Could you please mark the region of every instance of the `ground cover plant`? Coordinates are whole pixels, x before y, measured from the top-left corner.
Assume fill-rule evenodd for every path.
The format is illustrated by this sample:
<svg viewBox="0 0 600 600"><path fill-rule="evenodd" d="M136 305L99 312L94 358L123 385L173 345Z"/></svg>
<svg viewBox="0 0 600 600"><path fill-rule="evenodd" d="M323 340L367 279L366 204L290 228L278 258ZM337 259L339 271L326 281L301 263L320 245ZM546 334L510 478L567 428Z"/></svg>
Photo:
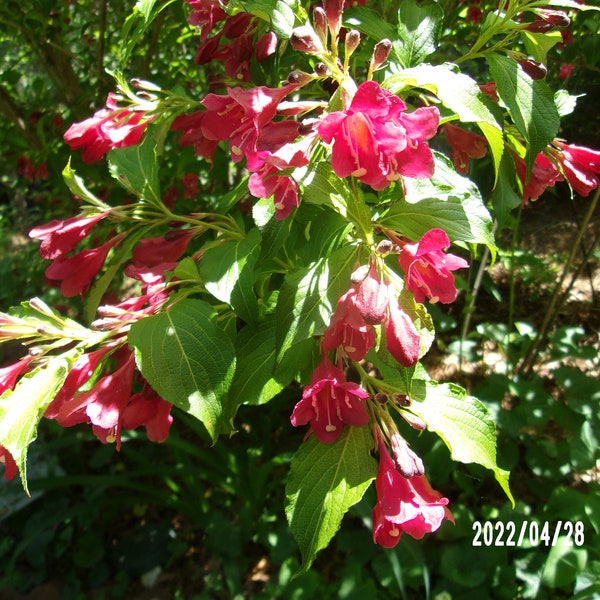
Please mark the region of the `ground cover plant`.
<svg viewBox="0 0 600 600"><path fill-rule="evenodd" d="M63 578L72 597L102 583L107 595L131 594L130 580L180 564L196 585L174 587L186 597L377 597L381 595L459 597L586 597L598 591L597 352L594 331L570 321L556 324L567 274L588 269L592 300L596 237L584 241L596 208L600 151L563 138L560 121L577 114L579 97L563 87L581 69L594 68L596 35L585 53L569 53L574 34L598 30L595 8L574 2L349 2L150 0L114 10L105 2L90 12L68 2L55 11L42 2L30 13L10 1L0 10L2 26L16 29L55 80L51 110L29 112L17 101L29 85L43 99L39 67L6 32L7 75L0 108L8 119L5 155L17 172L4 180L7 196L23 199L2 212L10 238L7 273L22 273L24 256L12 249L30 236L47 264L20 277L39 292L17 303L30 287L5 291L7 307L0 315L0 340L9 347L0 374L0 447L6 478L45 498L46 512L12 509L3 551L7 584L19 590L46 580L49 567L71 552L79 558ZM520 220L547 188L560 190L566 203L588 198L575 239L557 265L540 252L523 258L535 294L559 279L544 319L525 319L515 301L517 281L529 285L516 243ZM507 319L501 324L476 315L481 287L502 300L498 283L485 272L490 263L509 272ZM475 368L465 382L465 370L438 375L431 359L447 349ZM101 540L111 526L135 528L135 534L108 550ZM9 228L29 211L36 225L18 233ZM511 535L517 542L497 544L496 533ZM94 450L84 424L101 443ZM85 460L68 451L85 446ZM165 520L163 511L176 511L179 519Z"/></svg>

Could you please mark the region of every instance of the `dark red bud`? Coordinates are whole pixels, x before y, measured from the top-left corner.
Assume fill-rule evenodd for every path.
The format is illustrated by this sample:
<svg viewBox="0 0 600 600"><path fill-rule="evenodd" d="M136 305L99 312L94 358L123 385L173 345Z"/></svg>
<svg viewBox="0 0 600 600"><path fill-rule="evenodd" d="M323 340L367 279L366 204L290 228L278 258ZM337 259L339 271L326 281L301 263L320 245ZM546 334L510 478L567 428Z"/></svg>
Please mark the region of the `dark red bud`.
<svg viewBox="0 0 600 600"><path fill-rule="evenodd" d="M309 74L298 70L294 70L289 74L287 79L288 83L297 85L302 86L308 83L313 80L313 77Z"/></svg>
<svg viewBox="0 0 600 600"><path fill-rule="evenodd" d="M528 24L525 30L534 33L545 33L551 31L557 27L553 23L546 21L542 19L536 18L535 20Z"/></svg>
<svg viewBox="0 0 600 600"><path fill-rule="evenodd" d="M297 51L315 55L320 54L325 51L320 40L316 33L309 26L300 26L293 30L291 36L290 41L293 48Z"/></svg>
<svg viewBox="0 0 600 600"><path fill-rule="evenodd" d="M391 51L392 46L392 42L388 39L383 39L375 45L371 61L372 68L377 68L383 64L387 59Z"/></svg>
<svg viewBox="0 0 600 600"><path fill-rule="evenodd" d="M546 66L532 59L523 59L518 61L523 70L534 80L538 80L542 79L546 76L547 72Z"/></svg>

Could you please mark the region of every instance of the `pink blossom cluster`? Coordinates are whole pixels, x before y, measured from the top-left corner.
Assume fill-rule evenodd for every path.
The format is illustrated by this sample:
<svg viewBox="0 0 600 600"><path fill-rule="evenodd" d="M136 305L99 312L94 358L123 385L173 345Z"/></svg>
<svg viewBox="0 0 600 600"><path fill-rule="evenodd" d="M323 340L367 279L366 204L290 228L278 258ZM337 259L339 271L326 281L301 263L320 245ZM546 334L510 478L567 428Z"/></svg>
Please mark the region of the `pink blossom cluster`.
<svg viewBox="0 0 600 600"><path fill-rule="evenodd" d="M63 136L65 140L72 150L82 149L82 160L87 163L93 163L104 157L111 150L136 145L141 141L148 125L154 118L143 111L130 108L119 107L115 93L109 93L106 102L106 106L98 111L91 117L81 122L72 124Z"/></svg>
<svg viewBox="0 0 600 600"><path fill-rule="evenodd" d="M396 547L403 533L420 540L425 534L437 531L446 518L454 523L454 518L447 506L450 501L432 488L424 474L420 460L407 446L405 442L400 445L397 439L393 445L395 460L391 457L384 443L379 444L379 468L375 483L377 495L377 501L373 511L373 542L388 548ZM402 474L397 466L408 461L417 466L409 473Z"/></svg>

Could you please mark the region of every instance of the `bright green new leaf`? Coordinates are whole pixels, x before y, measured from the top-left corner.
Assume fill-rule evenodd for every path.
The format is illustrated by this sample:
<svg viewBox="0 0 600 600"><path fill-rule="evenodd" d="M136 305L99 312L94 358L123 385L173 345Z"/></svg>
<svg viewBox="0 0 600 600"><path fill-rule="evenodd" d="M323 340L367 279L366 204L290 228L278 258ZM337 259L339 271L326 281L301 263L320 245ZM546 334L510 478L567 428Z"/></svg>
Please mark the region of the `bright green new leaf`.
<svg viewBox="0 0 600 600"><path fill-rule="evenodd" d="M466 463L477 463L493 471L496 479L514 506L514 500L508 484L509 472L498 467L496 457L496 430L495 425L486 408L479 400L466 394L465 389L453 384L439 384L433 381L419 382L413 380L412 391L413 402L408 410L422 419L427 424L427 428L440 436L448 447L454 460Z"/></svg>
<svg viewBox="0 0 600 600"><path fill-rule="evenodd" d="M429 1L418 3L414 0L405 0L401 3L398 15L398 31L401 42L396 45L396 53L403 67L416 66L436 50L438 38L440 34L444 13L442 8L437 2Z"/></svg>
<svg viewBox="0 0 600 600"><path fill-rule="evenodd" d="M369 455L373 445L373 440L368 428L347 427L335 443L328 444L322 443L313 434L305 441L294 456L286 488L286 515L293 534L301 550L303 562L300 572L306 572L320 550L326 547L339 528L343 517L349 508L358 502L376 475L378 463Z"/></svg>
<svg viewBox="0 0 600 600"><path fill-rule="evenodd" d="M68 163L65 167L62 173L63 178L67 186L72 193L86 203L96 206L100 209L98 212L102 212L110 209L110 206L106 204L89 191L85 185L81 177L79 177L71 166L70 159Z"/></svg>
<svg viewBox="0 0 600 600"><path fill-rule="evenodd" d="M204 424L212 439L216 440L219 433L229 431L225 402L235 369L235 352L229 336L215 324L216 313L210 305L203 301L187 299L177 304L167 311L138 321L131 328L128 339L130 346L134 348L138 367L143 375L160 396L198 419Z"/></svg>
<svg viewBox="0 0 600 600"><path fill-rule="evenodd" d="M307 339L324 333L339 298L351 285L350 277L356 258L356 248L352 246L344 246L318 261L308 268L291 272L287 277L279 295L276 313L276 336L278 352L277 362L281 362L285 354L294 351L293 346Z"/></svg>
<svg viewBox="0 0 600 600"><path fill-rule="evenodd" d="M497 92L502 101L508 108L515 125L528 144L525 160L529 174L536 157L557 135L560 119L553 95L547 84L542 80L534 80L526 74L516 61L506 56L495 54L488 54L487 58L492 78L497 83Z"/></svg>
<svg viewBox="0 0 600 600"><path fill-rule="evenodd" d="M258 304L253 288L256 277L254 267L260 251L261 236L258 229L252 229L243 240L229 240L222 244L206 251L199 265L200 275L207 290L216 298L231 305L239 316L246 322L253 323L258 315Z"/></svg>
<svg viewBox="0 0 600 600"><path fill-rule="evenodd" d="M109 171L113 177L132 193L144 200L158 204L161 200L158 176L158 165L156 147L156 142L152 134L153 127L150 125L141 144L129 147L111 150L108 154Z"/></svg>
<svg viewBox="0 0 600 600"><path fill-rule="evenodd" d="M532 56L537 61L545 65L547 61L547 53L558 43L562 42L562 36L559 30L555 30L545 33L533 33L524 30L521 34L523 38L528 54Z"/></svg>
<svg viewBox="0 0 600 600"><path fill-rule="evenodd" d="M237 359L235 372L230 391L230 402L234 409L244 403L254 405L264 404L273 398L284 386L273 377L276 353L275 344L275 318L271 314L267 319L262 321L255 326L248 325L241 329L236 339L235 346Z"/></svg>
<svg viewBox="0 0 600 600"><path fill-rule="evenodd" d="M458 174L453 168L449 160L443 155L435 153L435 171L432 179L405 179L405 198L397 201L379 220L380 225L393 229L412 240L417 240L426 232L433 228L441 228L445 230L452 241L460 241L474 243L483 243L494 249L493 222L476 185L469 179Z"/></svg>
<svg viewBox="0 0 600 600"><path fill-rule="evenodd" d="M37 426L45 411L61 387L73 363L80 354L80 350L71 350L70 352L51 358L45 364L22 377L13 390L8 389L0 397L0 445L7 449L14 459L18 467L24 489L28 493L26 462L28 447L37 438Z"/></svg>

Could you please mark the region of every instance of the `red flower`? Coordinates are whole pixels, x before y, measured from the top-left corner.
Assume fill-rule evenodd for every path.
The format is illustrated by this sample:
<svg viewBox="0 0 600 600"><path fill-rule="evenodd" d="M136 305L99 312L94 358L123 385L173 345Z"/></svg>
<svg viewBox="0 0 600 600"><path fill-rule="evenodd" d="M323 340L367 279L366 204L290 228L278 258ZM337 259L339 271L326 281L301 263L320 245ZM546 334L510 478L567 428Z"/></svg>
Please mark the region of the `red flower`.
<svg viewBox="0 0 600 600"><path fill-rule="evenodd" d="M411 318L406 313L396 302L390 302L389 307L389 316L386 322L385 327L387 349L390 353L402 366L409 367L415 365L419 358L420 342L420 337Z"/></svg>
<svg viewBox="0 0 600 600"><path fill-rule="evenodd" d="M263 161L256 162L258 153L261 149L258 145L259 136L264 137L269 136L271 127L280 125L271 123L276 114L277 106L285 96L298 86L289 84L280 88L269 88L261 86L245 90L241 88L228 88L227 95L208 94L202 102L207 110L200 124L203 136L208 140L222 141L229 140L233 159L236 163L245 155L249 169L255 170L261 166ZM290 131L286 127L279 145L293 141L297 134L297 129L291 132L293 136L290 140Z"/></svg>
<svg viewBox="0 0 600 600"><path fill-rule="evenodd" d="M320 441L327 443L334 442L341 435L344 424L357 427L363 427L368 424L369 418L364 401L370 395L357 384L346 381L342 370L331 363L325 354L320 364L314 371L310 385L304 388L302 399L296 405L291 416L291 425L298 426L310 423L311 429Z"/></svg>
<svg viewBox="0 0 600 600"><path fill-rule="evenodd" d="M62 258L72 251L81 240L88 236L94 225L107 216L108 212L103 213L88 217L76 216L63 221L54 220L44 225L32 229L29 233L30 238L41 239L40 254L45 260L54 260Z"/></svg>
<svg viewBox="0 0 600 600"><path fill-rule="evenodd" d="M487 152L487 143L484 137L473 132L468 131L448 122L444 127L444 131L446 138L452 149L452 157L455 168L461 175L468 175L470 158L481 158L485 156Z"/></svg>
<svg viewBox="0 0 600 600"><path fill-rule="evenodd" d="M193 236L193 232L186 230L171 230L164 235L154 238L145 238L139 242L133 251L132 256L132 263L137 266L153 267L163 263L173 263L177 261L186 250Z"/></svg>
<svg viewBox="0 0 600 600"><path fill-rule="evenodd" d="M568 79L571 75L573 71L574 67L573 64L569 63L563 63L560 67L558 77L564 80Z"/></svg>
<svg viewBox="0 0 600 600"><path fill-rule="evenodd" d="M109 251L115 244L117 240L114 239L101 246L96 248L84 250L72 257L60 258L47 268L45 272L46 277L53 282L60 283L60 287L62 294L66 297L72 297L84 293L90 285L92 280L98 273L104 264Z"/></svg>
<svg viewBox="0 0 600 600"><path fill-rule="evenodd" d="M471 22L477 24L482 20L483 16L483 10L478 6L473 5L468 8L467 12L466 19Z"/></svg>
<svg viewBox="0 0 600 600"><path fill-rule="evenodd" d="M125 429L132 430L141 426L145 426L149 441L162 443L168 437L173 419L170 413L172 405L160 398L152 388L146 384L141 392L133 395L129 400L128 404L123 412L122 424Z"/></svg>
<svg viewBox="0 0 600 600"><path fill-rule="evenodd" d="M376 266L373 264L365 275L350 288L340 299L323 338L323 349L329 351L341 346L346 354L353 360L362 360L370 349L375 346L376 339L374 325L384 324L387 349L400 364L407 367L414 365L418 361L420 346L420 337L412 320L399 305L394 288L379 279ZM360 277L360 269L355 271L354 278Z"/></svg>
<svg viewBox="0 0 600 600"><path fill-rule="evenodd" d="M582 196L588 196L590 192L598 187L598 174L600 174L600 151L555 140L552 144L561 150L556 156L562 168L564 175L573 189Z"/></svg>
<svg viewBox="0 0 600 600"><path fill-rule="evenodd" d="M463 258L450 254L445 254L441 251L450 246L450 241L445 231L437 228L425 233L419 242L405 244L399 257L399 263L406 275L406 287L414 294L416 302L423 302L426 297L432 302L452 303L456 298L457 294L454 277L451 272L457 269L468 267L468 263Z"/></svg>
<svg viewBox="0 0 600 600"><path fill-rule="evenodd" d="M33 357L29 356L26 356L13 364L2 368L0 368L0 395L2 395L6 390L13 389L19 376L20 376L27 372L29 368L29 364Z"/></svg>
<svg viewBox="0 0 600 600"><path fill-rule="evenodd" d="M376 480L377 502L373 510L373 542L388 548L396 547L402 534L406 533L416 539L421 539L425 534L437 531L445 518L454 522L452 514L447 507L448 500L432 488L424 475L416 475L408 479L399 473L385 446L380 443L380 461L378 474Z"/></svg>
<svg viewBox="0 0 600 600"><path fill-rule="evenodd" d="M7 449L0 445L0 464L4 464L5 470L4 476L7 481L12 480L18 472L18 468L11 454Z"/></svg>
<svg viewBox="0 0 600 600"><path fill-rule="evenodd" d="M74 123L64 134L64 139L72 150L83 149L82 158L86 163L91 163L101 159L110 149L128 147L139 143L148 125L152 121L152 117L148 117L145 112L124 108L117 108L116 101L110 93L106 103L107 108L100 109L90 118L78 123Z"/></svg>
<svg viewBox="0 0 600 600"><path fill-rule="evenodd" d="M318 124L318 133L327 144L333 140L332 157L332 168L339 177L353 176L377 190L384 189L391 182L403 176L428 179L433 174L434 164L432 154L425 141L433 137L436 133L439 122L439 110L435 107L424 107L407 114L405 102L373 81L368 81L361 84L347 110L330 113Z"/></svg>
<svg viewBox="0 0 600 600"><path fill-rule="evenodd" d="M526 166L524 160L516 155L513 156L518 177L523 185L523 203L527 203L530 199L535 200L549 187L554 186L557 181L562 181L563 177L555 163L543 153L539 153L534 162L529 180L526 181Z"/></svg>
<svg viewBox="0 0 600 600"><path fill-rule="evenodd" d="M376 344L375 331L372 325L366 324L356 304L356 289L352 286L339 300L329 326L323 338L323 349L329 351L341 346L346 354L352 359L358 361L362 360L370 349Z"/></svg>
<svg viewBox="0 0 600 600"><path fill-rule="evenodd" d="M183 147L194 146L195 154L210 162L212 162L216 148L218 144L218 140L207 139L202 131L201 125L203 120L208 113L205 111L197 111L189 115L180 115L176 117L171 125L171 130L184 132L179 138L179 144Z"/></svg>
<svg viewBox="0 0 600 600"><path fill-rule="evenodd" d="M278 41L277 35L271 31L266 33L257 41L254 49L255 57L258 62L262 62L275 53Z"/></svg>

